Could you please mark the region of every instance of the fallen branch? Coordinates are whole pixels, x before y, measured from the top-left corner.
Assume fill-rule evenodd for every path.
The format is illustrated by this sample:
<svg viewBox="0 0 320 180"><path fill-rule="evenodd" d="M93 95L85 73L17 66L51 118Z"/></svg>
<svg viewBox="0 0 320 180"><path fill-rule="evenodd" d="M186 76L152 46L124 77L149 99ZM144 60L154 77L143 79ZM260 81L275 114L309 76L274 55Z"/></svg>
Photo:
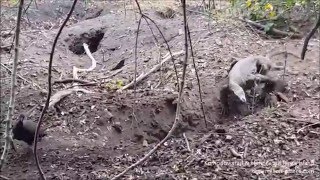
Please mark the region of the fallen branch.
<svg viewBox="0 0 320 180"><path fill-rule="evenodd" d="M193 47L191 39L191 36L188 24L187 23L187 28L188 36L190 47L192 60L195 71L195 73L197 80L198 88L200 99L200 107L202 111L203 116L206 128L207 128L207 119L205 114L204 105L203 107L204 102L203 102L201 86L200 79L198 73L198 71L195 61Z"/></svg>
<svg viewBox="0 0 320 180"><path fill-rule="evenodd" d="M7 180L9 180L9 178L2 175L0 175L0 179Z"/></svg>
<svg viewBox="0 0 320 180"><path fill-rule="evenodd" d="M33 150L37 168L39 173L40 177L41 180L45 180L46 179L43 171L42 171L38 156L37 151L37 147L39 132L43 118L49 106L52 90L52 85L51 81L52 69L53 58L56 45L59 37L63 29L71 16L76 4L77 4L77 0L74 0L69 12L66 18L63 23L59 29L57 34L54 40L50 54L48 69L48 92L46 101L41 113L37 126L34 139L34 143Z"/></svg>
<svg viewBox="0 0 320 180"><path fill-rule="evenodd" d="M162 65L163 64L169 60L173 58L174 55L175 56L177 56L181 55L185 52L184 51L181 51L173 53L172 54L173 56L169 56L167 54L164 59L165 60L163 60L158 64L156 65L150 70L146 73L145 74L141 74L136 80L136 83L138 83L148 76L149 75L154 72L160 69ZM120 91L125 90L133 86L134 85L134 81L131 82L125 86L120 89Z"/></svg>
<svg viewBox="0 0 320 180"><path fill-rule="evenodd" d="M73 85L69 87L65 88L67 89L71 89L70 88L82 86L82 87L85 86L95 86L100 84L96 82L92 82L92 83L83 84L79 84Z"/></svg>
<svg viewBox="0 0 320 180"><path fill-rule="evenodd" d="M73 89L67 89L60 91L59 91L50 98L49 108L53 106L57 103L62 99L67 96L73 93L74 92L92 93L94 93L85 89L75 88Z"/></svg>
<svg viewBox="0 0 320 180"><path fill-rule="evenodd" d="M67 83L71 83L78 82L83 84L94 83L96 82L92 82L78 79L74 79L70 78L70 79L57 80L52 84Z"/></svg>
<svg viewBox="0 0 320 180"><path fill-rule="evenodd" d="M313 126L318 125L320 124L320 122L315 122L317 123L310 124L303 127L298 130L297 129L297 133L298 133L305 129L305 128Z"/></svg>
<svg viewBox="0 0 320 180"><path fill-rule="evenodd" d="M271 32L277 35L286 36L288 36L292 38L302 38L302 35L300 34L292 33L279 30L275 28L271 28L270 31ZM267 27L263 25L253 21L246 19L240 19L240 20L252 25L259 28L264 29Z"/></svg>

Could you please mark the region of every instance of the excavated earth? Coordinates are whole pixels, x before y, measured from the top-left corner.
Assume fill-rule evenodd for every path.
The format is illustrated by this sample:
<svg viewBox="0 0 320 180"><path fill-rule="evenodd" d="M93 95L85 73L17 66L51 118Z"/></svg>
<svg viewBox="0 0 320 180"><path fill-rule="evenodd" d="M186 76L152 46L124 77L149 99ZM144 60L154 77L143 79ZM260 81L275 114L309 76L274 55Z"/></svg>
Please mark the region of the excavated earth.
<svg viewBox="0 0 320 180"><path fill-rule="evenodd" d="M190 57L187 68L186 83L181 112L181 121L173 137L141 165L128 172L122 179L310 179L320 179L320 144L319 93L320 89L319 54L320 46L317 33L310 42L305 60L301 61L298 57L301 51L303 39L268 39L259 37L256 32L241 22L221 16L214 16L209 25L207 17L197 12L200 8L188 13L196 65L200 79L205 116L208 123L206 128L200 102L198 83ZM178 95L177 90L176 75L171 61L164 63L162 67L137 84L136 93L132 88L118 92L116 89L134 80L135 62L134 50L139 16L129 2L125 10L122 3L110 2L78 3L71 19L63 30L55 50L52 75L53 81L73 78L72 70L74 66L81 68L91 67L91 60L85 53L82 43L86 43L97 62L96 68L89 72L78 72L79 79L98 83L93 86L80 86L92 93L75 92L67 96L47 111L42 126L47 134L38 144L38 154L42 169L48 179L109 179L138 160L168 133L174 121ZM58 1L52 2L38 2L36 7L33 2L23 18L20 40L21 45L19 59L15 113L15 117L39 104L37 109L30 114L30 119L37 121L41 112L41 105L45 104L47 87L47 68L53 41L63 20L71 7L72 1ZM285 50L289 52L286 63L286 71L275 71L274 75L285 80L288 84L286 94L288 102L278 102L274 108L256 106L253 113L245 112L239 115L234 114L222 118L218 95L231 63L236 58L242 58L252 55L264 55L275 50ZM167 53L167 47L157 29L150 21L152 32L143 18L138 40L137 63L137 76L147 72L160 62ZM38 173L33 155L26 143L15 141L17 152L10 150L6 165L0 174L10 179L39 179ZM162 17L155 6L142 5L143 11L158 24L173 53L184 50L183 21L177 2L171 1L177 13L171 18ZM14 50L1 50L1 96L1 120L5 117L10 91L10 71L3 66L11 68ZM14 27L16 8L3 5L2 11L1 46L8 46L12 42L13 34L8 32ZM72 83L54 83L53 94L70 87ZM179 55L175 60L178 74L181 78L183 56ZM284 63L286 58L281 54L271 59L276 63Z"/></svg>

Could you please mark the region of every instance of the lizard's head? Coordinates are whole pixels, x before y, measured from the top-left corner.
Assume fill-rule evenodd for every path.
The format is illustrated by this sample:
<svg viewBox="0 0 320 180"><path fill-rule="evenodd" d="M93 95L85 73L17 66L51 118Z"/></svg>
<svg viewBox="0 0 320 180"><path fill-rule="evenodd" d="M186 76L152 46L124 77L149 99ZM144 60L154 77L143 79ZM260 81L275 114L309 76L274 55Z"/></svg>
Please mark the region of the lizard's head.
<svg viewBox="0 0 320 180"><path fill-rule="evenodd" d="M256 67L257 69L257 73L262 74L264 74L264 76L267 72L271 70L271 65L267 63L257 63Z"/></svg>

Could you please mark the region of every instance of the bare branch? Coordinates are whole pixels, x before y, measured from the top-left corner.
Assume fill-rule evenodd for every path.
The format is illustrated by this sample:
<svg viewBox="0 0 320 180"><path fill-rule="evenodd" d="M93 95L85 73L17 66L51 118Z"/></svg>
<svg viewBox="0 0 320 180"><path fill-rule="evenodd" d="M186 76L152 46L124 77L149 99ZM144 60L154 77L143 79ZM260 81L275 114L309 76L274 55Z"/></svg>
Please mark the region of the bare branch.
<svg viewBox="0 0 320 180"><path fill-rule="evenodd" d="M187 29L189 41L191 53L193 65L195 70L195 74L197 79L198 85L199 94L200 100L200 105L203 115L206 128L207 126L207 121L204 109L202 94L200 79L198 73L197 67L196 66L194 54L191 38L190 30L188 24L187 25Z"/></svg>
<svg viewBox="0 0 320 180"><path fill-rule="evenodd" d="M162 32L158 26L155 22L155 21L150 18L144 14L142 14L144 18L146 18L150 20L156 27L158 30L164 41L167 46L167 49L172 57L173 57L171 49L168 43L168 42L164 36ZM178 92L180 88L179 85L179 79L177 70L176 66L175 61L173 58L172 61L174 69L176 76L176 78L178 86Z"/></svg>
<svg viewBox="0 0 320 180"><path fill-rule="evenodd" d="M139 34L141 23L142 17L140 17L138 24L136 37L135 46L134 56L135 60L134 73L134 97L136 97L136 84L137 78L136 80L137 76L137 56L138 40ZM134 106L135 108L135 105Z"/></svg>
<svg viewBox="0 0 320 180"><path fill-rule="evenodd" d="M154 72L160 69L162 65L163 64L169 60L173 58L174 58L174 56L178 56L184 53L184 51L178 51L180 52L176 52L172 54L173 56L169 56L167 54L162 61L158 64L156 65L150 70L148 72L144 74L142 73L136 80L136 84L137 82L138 83L148 76L149 75ZM135 81L133 81L126 85L127 86L122 87L120 91L125 90L129 88L133 85L135 84Z"/></svg>
<svg viewBox="0 0 320 180"><path fill-rule="evenodd" d="M123 171L112 178L112 180L115 180L120 178L121 177L130 170L134 168L142 163L147 160L147 158L151 155L165 142L170 138L178 125L180 121L181 102L183 93L184 83L186 72L188 56L188 48L187 31L186 12L186 5L185 0L182 0L183 13L184 19L185 39L185 55L183 67L182 78L181 84L179 90L177 106L176 114L174 122L171 128L165 138L161 140L158 144L156 144L154 148L153 148L142 158L135 163L128 167Z"/></svg>
<svg viewBox="0 0 320 180"><path fill-rule="evenodd" d="M12 141L12 139L10 131L12 119L14 111L15 103L16 83L16 79L17 69L19 54L19 46L20 26L21 20L23 7L24 3L24 0L20 0L20 1L17 18L17 22L15 34L15 46L14 44L15 55L13 63L13 68L11 76L11 87L10 98L7 116L5 123L5 142L4 149L1 156L0 163L0 171L1 171L4 165L8 151L9 151L9 147Z"/></svg>
<svg viewBox="0 0 320 180"><path fill-rule="evenodd" d="M48 68L48 92L46 101L41 113L37 126L35 134L34 142L34 146L33 151L34 149L34 155L36 163L37 168L39 172L40 178L43 180L45 179L45 176L41 168L38 157L37 150L37 143L39 134L39 130L45 113L49 106L51 94L52 92L52 86L51 79L52 69L53 57L56 45L59 37L61 33L67 22L71 16L75 6L78 0L74 0L73 3L73 4L65 20L61 26L54 40L54 42L51 50Z"/></svg>
<svg viewBox="0 0 320 180"><path fill-rule="evenodd" d="M167 50L168 50L171 56L172 57L173 57L170 46L169 46L168 42L164 36L164 35L157 24L156 23L155 21L143 13L142 11L139 3L138 0L135 0L137 6L139 10L139 12L142 18L144 18L148 25L151 31L151 32L157 42L157 39L152 30L147 20L147 19L151 21L156 27L160 34L167 46ZM179 90L179 79L177 69L175 64L175 60L173 59L172 58L173 67L174 65L174 70L176 74L176 76L178 87L178 92ZM140 19L139 22L141 21Z"/></svg>

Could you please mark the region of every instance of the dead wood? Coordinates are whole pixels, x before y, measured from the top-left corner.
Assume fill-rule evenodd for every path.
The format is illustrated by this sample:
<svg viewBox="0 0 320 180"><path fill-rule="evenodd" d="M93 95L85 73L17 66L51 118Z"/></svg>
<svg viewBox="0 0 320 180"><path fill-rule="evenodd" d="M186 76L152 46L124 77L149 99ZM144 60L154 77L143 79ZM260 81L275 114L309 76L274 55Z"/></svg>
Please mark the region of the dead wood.
<svg viewBox="0 0 320 180"><path fill-rule="evenodd" d="M179 56L183 54L185 52L183 51L179 51L171 54L174 55L172 56L170 56L167 54L161 62L153 67L153 68L146 73L145 74L143 73L136 79L136 83L142 82L141 81L152 73L160 69L162 65L163 64L174 57L173 56L175 56ZM127 89L133 86L135 82L133 81L131 82L125 86L123 87L119 90L118 91L126 90Z"/></svg>
<svg viewBox="0 0 320 180"><path fill-rule="evenodd" d="M291 38L296 38L298 39L304 37L300 34L287 32L279 30L275 28L271 28L270 31L272 33L276 35L285 36L289 36ZM246 19L241 20L243 19L240 20L243 21L258 28L260 28L265 29L266 27L266 26L253 21Z"/></svg>
<svg viewBox="0 0 320 180"><path fill-rule="evenodd" d="M70 78L69 79L57 80L52 84L56 84L67 83L72 83L76 82L84 84L94 83L96 82L92 82L84 80Z"/></svg>
<svg viewBox="0 0 320 180"><path fill-rule="evenodd" d="M15 37L14 52L15 50L14 56L12 72L11 77L11 83L10 98L9 103L8 110L5 122L5 133L4 131L5 142L1 156L0 161L0 172L4 166L6 160L10 145L12 145L13 140L12 139L10 130L15 106L16 85L17 68L18 64L19 52L19 46L20 26L23 6L24 4L24 0L20 0L20 1L17 18L17 22L15 34L16 38Z"/></svg>
<svg viewBox="0 0 320 180"><path fill-rule="evenodd" d="M185 0L182 0L183 16L184 27L185 41L185 55L184 59L182 75L181 84L179 90L177 106L176 113L173 125L172 126L167 135L157 144L143 157L135 163L131 165L124 170L123 171L112 178L110 179L114 180L118 179L121 177L130 170L136 167L148 159L153 153L159 149L162 144L166 142L171 137L173 133L176 129L180 121L180 117L181 117L180 113L181 109L181 104L185 80L187 64L188 60L188 41L187 30L186 9L186 4ZM141 11L140 6L137 0L136 0L136 3ZM172 59L172 54L169 58L167 59ZM184 52L180 52L181 54Z"/></svg>
<svg viewBox="0 0 320 180"><path fill-rule="evenodd" d="M39 132L44 115L49 106L51 96L52 82L51 84L52 69L53 57L56 45L59 37L63 29L71 16L76 4L77 4L77 0L74 0L69 12L66 18L60 28L54 40L50 55L49 63L48 68L48 92L46 101L41 113L37 126L35 134L33 150L37 168L41 179L44 180L46 179L44 174L41 168L37 152L37 144L38 140Z"/></svg>
<svg viewBox="0 0 320 180"><path fill-rule="evenodd" d="M85 89L75 88L73 89L67 89L60 91L59 91L50 98L49 108L53 106L65 97L73 93L74 92L92 93L94 93Z"/></svg>

